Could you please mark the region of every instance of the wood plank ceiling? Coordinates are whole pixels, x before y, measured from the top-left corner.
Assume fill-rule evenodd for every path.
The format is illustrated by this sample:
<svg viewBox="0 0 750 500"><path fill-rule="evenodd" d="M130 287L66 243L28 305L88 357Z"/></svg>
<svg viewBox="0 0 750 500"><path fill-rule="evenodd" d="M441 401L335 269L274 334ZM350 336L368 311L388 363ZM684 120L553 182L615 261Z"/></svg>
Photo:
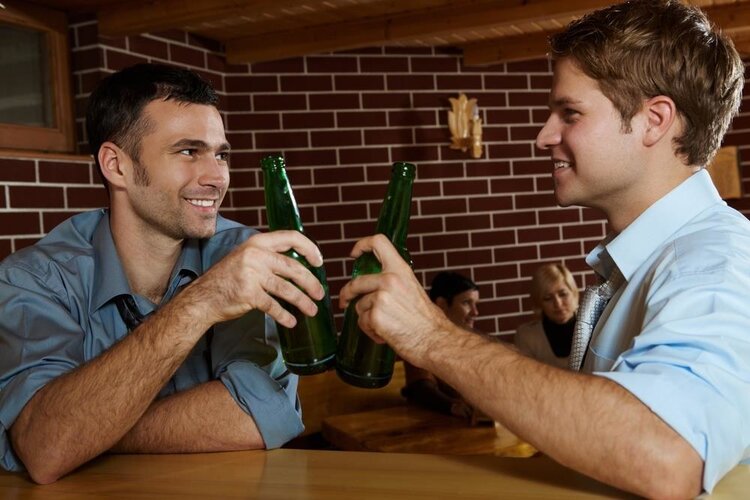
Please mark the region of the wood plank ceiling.
<svg viewBox="0 0 750 500"><path fill-rule="evenodd" d="M179 29L222 42L225 46L228 62L247 63L281 59L309 54L375 46L457 46L463 49L466 66L477 66L541 57L546 53L546 37L585 13L618 2L598 0L193 0L33 0L37 3L69 12L97 12L102 35L119 36ZM750 0L690 0L692 4L702 7L714 22L733 37L740 52L750 55Z"/></svg>

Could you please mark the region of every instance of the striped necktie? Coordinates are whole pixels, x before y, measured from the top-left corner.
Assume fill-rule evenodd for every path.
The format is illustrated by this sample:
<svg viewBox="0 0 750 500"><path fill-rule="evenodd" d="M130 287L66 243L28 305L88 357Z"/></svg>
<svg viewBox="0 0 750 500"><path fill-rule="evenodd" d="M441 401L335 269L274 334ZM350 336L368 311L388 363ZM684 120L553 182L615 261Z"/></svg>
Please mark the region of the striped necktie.
<svg viewBox="0 0 750 500"><path fill-rule="evenodd" d="M620 270L615 268L609 278L604 282L598 285L587 287L584 293L578 310L568 367L575 372L580 370L588 348L594 328L597 322L609 301L624 280Z"/></svg>

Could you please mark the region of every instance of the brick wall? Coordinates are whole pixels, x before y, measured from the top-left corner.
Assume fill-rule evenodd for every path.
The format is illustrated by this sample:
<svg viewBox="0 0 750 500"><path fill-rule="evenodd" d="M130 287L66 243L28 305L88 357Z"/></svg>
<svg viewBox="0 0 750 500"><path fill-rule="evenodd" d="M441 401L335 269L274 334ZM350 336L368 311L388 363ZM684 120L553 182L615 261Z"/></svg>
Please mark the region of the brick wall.
<svg viewBox="0 0 750 500"><path fill-rule="evenodd" d="M232 185L222 213L246 224L261 228L265 225L259 159L269 152L283 152L307 232L321 244L333 295L348 280L352 262L347 256L355 239L373 232L392 161L409 161L418 164L408 245L419 277L425 285L437 271L449 268L467 273L481 286L479 329L505 335L530 316L528 276L541 261L562 260L573 270L581 286L591 279L582 258L606 232L604 219L591 209L563 208L555 207L548 156L534 148L534 137L546 118L547 93L551 80L549 63L542 60L479 69L462 67L460 55L454 50L432 49L377 48L249 65L227 66L219 44L178 31L124 38L100 37L94 19L72 19L70 30L79 144L84 152L83 113L87 96L104 74L140 61L172 62L197 70L212 82L222 95L221 108L232 147ZM84 209L106 205L106 196L89 161L84 157L57 159L31 155L27 158L0 158L0 257L32 243L65 218ZM478 161L450 148L447 122L448 98L462 91L477 98L484 124L484 155ZM750 114L739 117L726 143L740 146L746 191L750 186L750 148L743 147L750 135ZM749 197L731 203L748 215L750 211Z"/></svg>

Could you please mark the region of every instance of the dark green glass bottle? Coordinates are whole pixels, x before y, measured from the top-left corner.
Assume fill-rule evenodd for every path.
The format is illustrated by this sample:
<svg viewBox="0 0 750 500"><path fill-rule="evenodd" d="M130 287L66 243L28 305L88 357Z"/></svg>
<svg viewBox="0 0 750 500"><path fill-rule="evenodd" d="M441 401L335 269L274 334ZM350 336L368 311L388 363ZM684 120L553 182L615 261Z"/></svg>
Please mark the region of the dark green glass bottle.
<svg viewBox="0 0 750 500"><path fill-rule="evenodd" d="M293 373L301 375L316 374L332 368L335 362L336 336L329 291L324 267L312 267L305 258L292 249L285 254L301 263L315 275L325 290L324 298L315 302L319 311L315 317L308 317L293 306L280 299L280 304L296 318L297 324L291 329L277 323L280 338L281 350L288 369ZM264 190L269 230L294 230L304 233L297 205L286 174L284 159L278 155L270 155L261 160L264 182Z"/></svg>
<svg viewBox="0 0 750 500"><path fill-rule="evenodd" d="M395 352L386 344L377 344L358 327L358 316L355 307L357 301L353 300L348 306L345 313L344 324L337 351L336 366L337 373L342 380L352 385L365 388L376 388L386 386L392 377L395 358ZM415 177L415 165L399 162L393 164L391 178L386 196L380 211L376 232L386 235L406 262L412 264L406 245L411 203L413 182ZM382 267L373 253L364 253L355 260L352 278L362 275L381 273Z"/></svg>

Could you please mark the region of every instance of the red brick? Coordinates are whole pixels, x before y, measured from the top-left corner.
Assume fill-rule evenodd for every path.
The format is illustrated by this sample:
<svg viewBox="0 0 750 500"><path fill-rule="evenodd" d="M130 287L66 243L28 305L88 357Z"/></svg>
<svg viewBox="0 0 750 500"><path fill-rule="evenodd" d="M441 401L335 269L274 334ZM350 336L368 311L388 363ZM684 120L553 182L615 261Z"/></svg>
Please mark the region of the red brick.
<svg viewBox="0 0 750 500"><path fill-rule="evenodd" d="M475 274L482 280L504 280L515 279L519 277L516 264L512 264L502 265L494 264L487 266L475 267L474 270Z"/></svg>
<svg viewBox="0 0 750 500"><path fill-rule="evenodd" d="M457 162L441 162L432 164L428 163L419 165L418 171L417 173L419 178L424 179L451 178L462 177L464 176L463 165Z"/></svg>
<svg viewBox="0 0 750 500"><path fill-rule="evenodd" d="M434 111L422 111L406 110L404 111L390 111L388 112L390 126L396 127L415 126L428 126L436 124L436 117Z"/></svg>
<svg viewBox="0 0 750 500"><path fill-rule="evenodd" d="M304 224L305 233L316 241L322 241L331 240L336 241L342 239L342 224L338 223L318 224L311 224Z"/></svg>
<svg viewBox="0 0 750 500"><path fill-rule="evenodd" d="M390 90L435 90L435 80L433 75L414 75L412 74L396 75L391 74L386 77L387 88Z"/></svg>
<svg viewBox="0 0 750 500"><path fill-rule="evenodd" d="M453 180L452 181L444 183L444 192L445 196L468 195L474 195L489 194L487 180L467 180L463 181Z"/></svg>
<svg viewBox="0 0 750 500"><path fill-rule="evenodd" d="M418 253L412 254L412 257L415 269L443 269L446 267L445 256L445 252L434 252L432 253Z"/></svg>
<svg viewBox="0 0 750 500"><path fill-rule="evenodd" d="M500 299L481 301L480 305L483 315L508 314L516 313L520 312L520 306L519 299L515 298ZM495 285L496 289L496 294L500 294L500 289L504 293L499 296L518 294L523 290L523 284L515 283L500 283Z"/></svg>
<svg viewBox="0 0 750 500"><path fill-rule="evenodd" d="M263 189L248 189L236 190L237 189L230 191L232 207L264 207L265 205L264 193Z"/></svg>
<svg viewBox="0 0 750 500"><path fill-rule="evenodd" d="M541 177L535 177L535 182L536 186L535 188L537 192L554 192L554 181L551 175L546 175Z"/></svg>
<svg viewBox="0 0 750 500"><path fill-rule="evenodd" d="M306 95L300 94L268 95L257 94L252 96L253 108L256 111L277 111L300 110L307 109L307 99Z"/></svg>
<svg viewBox="0 0 750 500"><path fill-rule="evenodd" d="M257 179L255 171L234 171L230 170L231 187L236 188L257 187Z"/></svg>
<svg viewBox="0 0 750 500"><path fill-rule="evenodd" d="M479 215L463 215L446 217L446 231L459 231L463 230L486 229L490 227L490 216L486 214Z"/></svg>
<svg viewBox="0 0 750 500"><path fill-rule="evenodd" d="M206 67L211 70L226 74L228 71L226 60L224 56L219 54L211 53L206 53Z"/></svg>
<svg viewBox="0 0 750 500"><path fill-rule="evenodd" d="M230 219L251 227L257 228L260 224L260 217L258 208L249 210L245 209L239 209L241 210L222 211L222 215Z"/></svg>
<svg viewBox="0 0 750 500"><path fill-rule="evenodd" d="M337 126L340 127L354 127L358 128L373 127L382 127L387 125L387 116L386 112L374 111L356 111L352 112L336 112Z"/></svg>
<svg viewBox="0 0 750 500"><path fill-rule="evenodd" d="M0 186L0 209L8 208L6 202L5 190L3 186Z"/></svg>
<svg viewBox="0 0 750 500"><path fill-rule="evenodd" d="M430 233L440 233L444 231L443 219L440 217L412 217L409 223L409 232L414 235Z"/></svg>
<svg viewBox="0 0 750 500"><path fill-rule="evenodd" d="M508 124L521 124L530 123L530 114L528 109L487 109L485 113L487 117L487 123Z"/></svg>
<svg viewBox="0 0 750 500"><path fill-rule="evenodd" d="M494 90L527 89L529 88L529 82L526 75L493 75L489 74L484 76L485 88Z"/></svg>
<svg viewBox="0 0 750 500"><path fill-rule="evenodd" d="M391 128L387 129L365 130L365 144L370 145L378 145L383 144L387 145L398 144L410 144L414 143L413 132L413 128Z"/></svg>
<svg viewBox="0 0 750 500"><path fill-rule="evenodd" d="M362 107L366 109L372 108L379 109L407 109L411 108L411 99L409 93L386 92L388 93L362 93Z"/></svg>
<svg viewBox="0 0 750 500"><path fill-rule="evenodd" d="M508 127L504 126L500 127L489 127L485 126L483 129L483 140L485 143L490 142L507 142L509 137Z"/></svg>
<svg viewBox="0 0 750 500"><path fill-rule="evenodd" d="M58 187L24 186L9 186L9 204L11 208L64 208L64 198L63 189Z"/></svg>
<svg viewBox="0 0 750 500"><path fill-rule="evenodd" d="M338 187L329 187L316 186L312 187L297 187L293 190L297 201L300 205L306 204L331 203L340 201L339 192Z"/></svg>
<svg viewBox="0 0 750 500"><path fill-rule="evenodd" d="M169 59L168 50L168 46L165 42L142 36L131 36L129 39L129 46L130 52L132 52L156 58L165 60Z"/></svg>
<svg viewBox="0 0 750 500"><path fill-rule="evenodd" d="M39 214L36 212L0 212L0 235L7 236L21 234L40 234Z"/></svg>
<svg viewBox="0 0 750 500"><path fill-rule="evenodd" d="M518 243L535 243L547 241L558 241L561 239L560 234L560 227L541 227L543 228L523 229L518 229Z"/></svg>
<svg viewBox="0 0 750 500"><path fill-rule="evenodd" d="M251 97L248 95L229 95L227 96L223 96L224 101L227 105L227 109L231 111L248 111L252 110L252 106Z"/></svg>
<svg viewBox="0 0 750 500"><path fill-rule="evenodd" d="M278 113L240 113L236 114L231 114L227 115L227 130L234 132L244 130L252 131L261 130L275 130L281 128L280 117ZM294 128L296 127L283 127L286 128Z"/></svg>
<svg viewBox="0 0 750 500"><path fill-rule="evenodd" d="M433 73L438 73L457 72L459 60L457 57L411 57L411 71L414 73L424 72Z"/></svg>
<svg viewBox="0 0 750 500"><path fill-rule="evenodd" d="M38 242L40 238L13 238L13 244L16 251L20 251L19 250L33 245Z"/></svg>
<svg viewBox="0 0 750 500"><path fill-rule="evenodd" d="M40 182L89 184L91 182L90 173L90 164L85 163L59 162L39 161L39 172ZM95 178L94 182L99 180Z"/></svg>
<svg viewBox="0 0 750 500"><path fill-rule="evenodd" d="M404 57L360 57L360 71L363 73L381 73L404 72L409 72L409 67L408 58Z"/></svg>
<svg viewBox="0 0 750 500"><path fill-rule="evenodd" d="M339 153L339 164L360 164L381 163L385 163L389 161L388 149L384 148L356 148L352 149L342 149Z"/></svg>
<svg viewBox="0 0 750 500"><path fill-rule="evenodd" d="M4 259L11 254L11 240L9 239L0 239L0 261Z"/></svg>
<svg viewBox="0 0 750 500"><path fill-rule="evenodd" d="M436 200L419 200L420 212L423 215L438 215L464 213L467 213L467 199L462 197L463 198L443 198Z"/></svg>
<svg viewBox="0 0 750 500"><path fill-rule="evenodd" d="M227 92L277 92L279 87L278 84L278 78L274 76L234 75L229 75L225 77Z"/></svg>
<svg viewBox="0 0 750 500"><path fill-rule="evenodd" d="M421 92L413 94L413 108L435 108L447 111L450 107L450 103L449 98L454 97L453 93L447 92Z"/></svg>
<svg viewBox="0 0 750 500"><path fill-rule="evenodd" d="M0 181L23 182L34 182L36 179L36 171L34 161L30 160L26 160L5 158L0 158ZM33 152L29 155L33 156Z"/></svg>
<svg viewBox="0 0 750 500"><path fill-rule="evenodd" d="M383 75L335 75L335 87L337 91L368 90L385 90L385 79Z"/></svg>
<svg viewBox="0 0 750 500"><path fill-rule="evenodd" d="M344 239L357 240L372 235L376 229L376 223L373 221L367 220L369 221L357 222L350 222L344 225Z"/></svg>
<svg viewBox="0 0 750 500"><path fill-rule="evenodd" d="M415 198L432 197L440 196L441 192L440 185L439 181L430 182L422 181L418 181L414 183L413 194Z"/></svg>
<svg viewBox="0 0 750 500"><path fill-rule="evenodd" d="M334 130L332 131L314 131L310 133L311 139L311 144L312 148L325 147L359 146L362 145L362 133L357 130Z"/></svg>
<svg viewBox="0 0 750 500"><path fill-rule="evenodd" d="M508 97L508 102L510 106L518 107L522 106L527 107L547 107L549 100L549 92L509 92Z"/></svg>
<svg viewBox="0 0 750 500"><path fill-rule="evenodd" d="M375 185L371 183L370 184L350 185L341 186L342 196L343 201L355 201L378 200L382 200L386 192L386 186L383 184L379 184Z"/></svg>
<svg viewBox="0 0 750 500"><path fill-rule="evenodd" d="M215 52L219 52L223 50L222 43L218 41L188 32L187 35L187 43L195 47L204 49Z"/></svg>
<svg viewBox="0 0 750 500"><path fill-rule="evenodd" d="M473 161L475 162L468 162L466 167L467 177L503 176L510 175L510 162L506 161L485 161L479 162Z"/></svg>
<svg viewBox="0 0 750 500"><path fill-rule="evenodd" d="M152 35L159 38L163 38L174 41L183 43L187 43L187 33L183 31L176 29L171 29L152 33Z"/></svg>
<svg viewBox="0 0 750 500"><path fill-rule="evenodd" d="M549 110L545 109L532 109L531 112L532 118L531 122L537 124L542 125L546 122L550 115Z"/></svg>
<svg viewBox="0 0 750 500"><path fill-rule="evenodd" d="M441 90L452 90L461 91L482 89L482 77L479 75L439 75L436 77L437 88Z"/></svg>
<svg viewBox="0 0 750 500"><path fill-rule="evenodd" d="M73 50L72 55L72 68L74 72L83 71L93 69L97 69L103 66L103 58L104 52L98 47L94 47L90 48Z"/></svg>
<svg viewBox="0 0 750 500"><path fill-rule="evenodd" d="M82 208L95 208L108 206L109 202L106 192L103 187L67 187L67 203L68 207L77 209Z"/></svg>
<svg viewBox="0 0 750 500"><path fill-rule="evenodd" d="M567 242L563 243L559 243L544 245L540 245L540 253L542 258L555 258L581 254L581 246L579 242Z"/></svg>
<svg viewBox="0 0 750 500"><path fill-rule="evenodd" d="M598 210L589 208L584 208L581 210L582 214L582 221L606 221L606 217L605 217L604 213Z"/></svg>
<svg viewBox="0 0 750 500"><path fill-rule="evenodd" d="M308 73L350 73L358 71L357 57L341 56L307 56L306 61Z"/></svg>
<svg viewBox="0 0 750 500"><path fill-rule="evenodd" d="M492 158L526 158L532 156L532 145L530 144L516 143L518 144L489 144L489 153Z"/></svg>
<svg viewBox="0 0 750 500"><path fill-rule="evenodd" d="M537 89L549 91L552 85L552 75L530 75L530 85L532 89Z"/></svg>
<svg viewBox="0 0 750 500"><path fill-rule="evenodd" d="M94 23L80 25L75 27L74 31L76 36L75 45L77 47L83 47L89 45L93 45L98 43L98 25L95 21Z"/></svg>
<svg viewBox="0 0 750 500"><path fill-rule="evenodd" d="M320 206L316 207L317 219L316 217L317 222L351 220L359 220L367 218L367 205L362 203L348 204L340 203L340 204L325 206Z"/></svg>
<svg viewBox="0 0 750 500"><path fill-rule="evenodd" d="M391 157L393 162L407 162L411 163L435 161L439 160L439 149L435 146L395 146L391 148Z"/></svg>
<svg viewBox="0 0 750 500"><path fill-rule="evenodd" d="M333 88L332 79L330 76L322 75L316 75L314 76L306 75L296 76L281 76L281 88L282 92L298 92L321 91L331 91Z"/></svg>
<svg viewBox="0 0 750 500"><path fill-rule="evenodd" d="M480 110L495 107L504 107L508 105L507 92L489 92L486 91L482 92L473 92Z"/></svg>
<svg viewBox="0 0 750 500"><path fill-rule="evenodd" d="M580 209L576 208L558 208L546 210L539 210L538 212L539 224L550 224L573 223L580 222Z"/></svg>
<svg viewBox="0 0 750 500"><path fill-rule="evenodd" d="M432 143L436 143L443 144L450 143L451 137L450 131L445 127L426 128L420 127L414 129L414 139L417 144Z"/></svg>
<svg viewBox="0 0 750 500"><path fill-rule="evenodd" d="M520 195L516 197L516 208L535 208L556 207L557 203L553 194L530 194L526 195Z"/></svg>
<svg viewBox="0 0 750 500"><path fill-rule="evenodd" d="M543 174L549 176L551 176L553 168L550 159L535 160L527 159L521 160L513 160L513 171L514 175L520 175Z"/></svg>
<svg viewBox="0 0 750 500"><path fill-rule="evenodd" d="M106 68L117 71L136 64L148 62L147 57L135 55L131 53L122 52L111 50L106 50L106 62L107 60Z"/></svg>
<svg viewBox="0 0 750 500"><path fill-rule="evenodd" d="M252 134L248 132L231 132L227 131L226 136L228 141L232 146L235 150L252 149L254 144Z"/></svg>
<svg viewBox="0 0 750 500"><path fill-rule="evenodd" d="M602 223L596 223L592 224L586 224L571 226L563 226L563 240L578 238L597 238L601 239L605 236L605 232Z"/></svg>
<svg viewBox="0 0 750 500"><path fill-rule="evenodd" d="M371 166L366 166L366 178L369 183L380 181L387 183L391 176L392 165L383 162L379 164Z"/></svg>
<svg viewBox="0 0 750 500"><path fill-rule="evenodd" d="M251 71L256 74L265 73L275 74L280 73L304 73L304 59L300 57L288 59L264 62L254 63L251 66Z"/></svg>
<svg viewBox="0 0 750 500"><path fill-rule="evenodd" d="M532 126L514 126L510 128L510 139L514 141L535 141L537 136L541 129L539 126L534 125Z"/></svg>
<svg viewBox="0 0 750 500"><path fill-rule="evenodd" d="M432 54L432 47L402 46L385 46L383 51L387 54L419 55L425 55Z"/></svg>
<svg viewBox="0 0 750 500"><path fill-rule="evenodd" d="M287 172L289 180L292 186L312 185L312 173L311 169L303 167L289 163L287 163ZM287 162L289 157L286 154Z"/></svg>
<svg viewBox="0 0 750 500"><path fill-rule="evenodd" d="M318 149L316 150L306 150L288 151L285 155L287 161L287 165L306 166L316 166L320 165L325 166L337 165L336 150L332 149Z"/></svg>
<svg viewBox="0 0 750 500"><path fill-rule="evenodd" d="M455 233L451 234L447 234L430 236L423 236L423 245L425 251L464 248L468 247L469 242L467 233Z"/></svg>
<svg viewBox="0 0 750 500"><path fill-rule="evenodd" d="M448 267L452 268L461 265L472 265L488 263L492 262L492 251L489 249L482 249L480 250L465 250L454 252L448 252L447 255Z"/></svg>
<svg viewBox="0 0 750 500"><path fill-rule="evenodd" d="M471 196L468 201L469 203L469 212L478 212L510 210L513 208L513 200L512 196L501 196L479 197Z"/></svg>
<svg viewBox="0 0 750 500"><path fill-rule="evenodd" d="M347 183L364 182L364 172L363 168L350 166L344 167L340 167L336 166L331 168L315 168L313 171L314 181L316 185L323 184L340 184Z"/></svg>
<svg viewBox="0 0 750 500"><path fill-rule="evenodd" d="M282 115L283 125L283 129L305 129L328 128L335 128L334 114L330 112L302 112L300 113L285 113Z"/></svg>
<svg viewBox="0 0 750 500"><path fill-rule="evenodd" d="M276 148L280 149L291 148L304 148L309 147L308 134L305 132L270 132L266 133L255 133L255 147L263 149L272 149Z"/></svg>
<svg viewBox="0 0 750 500"><path fill-rule="evenodd" d="M507 63L506 67L508 73L550 73L550 65L548 59L536 59L534 60L524 61Z"/></svg>
<svg viewBox="0 0 750 500"><path fill-rule="evenodd" d="M360 99L359 94L345 93L337 93L335 94L313 94L309 96L310 105L310 109L326 109L330 110L353 109L360 109Z"/></svg>
<svg viewBox="0 0 750 500"><path fill-rule="evenodd" d="M538 260L538 250L536 245L517 245L512 247L496 248L494 250L494 258L495 262L514 262L524 260Z"/></svg>
<svg viewBox="0 0 750 500"><path fill-rule="evenodd" d="M498 228L513 227L537 225L536 211L531 210L527 211L515 210L514 211L500 214L493 214L493 227Z"/></svg>
<svg viewBox="0 0 750 500"><path fill-rule="evenodd" d="M510 178L492 179L491 182L491 193L510 194L524 192L534 192L534 178L508 177Z"/></svg>
<svg viewBox="0 0 750 500"><path fill-rule="evenodd" d="M79 93L89 94L96 88L101 80L110 73L102 71L95 70L79 74L80 78L80 84Z"/></svg>

